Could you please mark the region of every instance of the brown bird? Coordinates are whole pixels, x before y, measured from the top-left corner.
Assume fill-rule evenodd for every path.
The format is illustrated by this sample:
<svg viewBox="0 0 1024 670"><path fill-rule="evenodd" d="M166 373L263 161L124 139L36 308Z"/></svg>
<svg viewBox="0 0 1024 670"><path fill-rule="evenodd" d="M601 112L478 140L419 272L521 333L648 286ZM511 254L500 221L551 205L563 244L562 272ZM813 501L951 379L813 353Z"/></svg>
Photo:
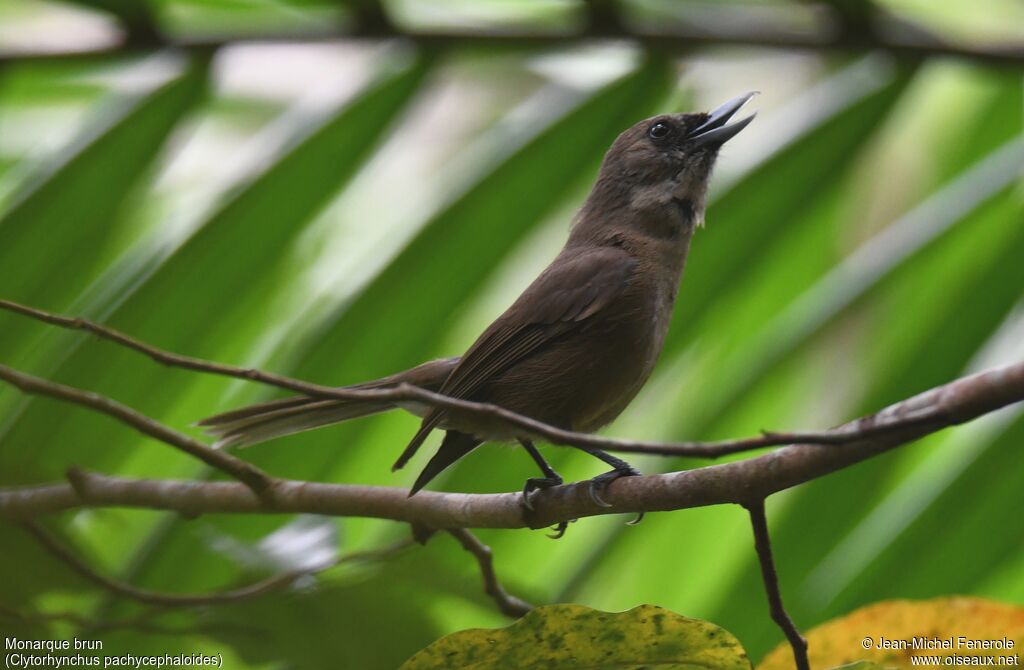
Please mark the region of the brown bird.
<svg viewBox="0 0 1024 670"><path fill-rule="evenodd" d="M508 309L491 324L463 356L432 361L394 375L346 388L379 389L407 383L456 398L494 404L563 429L591 432L609 423L623 411L648 379L662 350L692 235L703 222L708 181L720 146L751 122L753 115L734 123L726 123L754 93L732 99L710 113L660 115L637 123L618 136L603 160L598 179L577 216L563 250ZM200 421L219 439L218 446L250 444L395 408L391 402L295 397L251 406ZM412 496L444 469L485 441L519 441L540 468L544 477L527 479L523 492L524 504L529 508L531 491L563 483L529 440L501 421L472 414L436 409L417 403L401 403L402 407L424 418L421 426L392 468L403 467L436 427L447 431L441 446L414 483ZM615 478L639 474L627 463L598 449L582 449L612 466L613 470L591 480L591 495L598 504L606 505L600 493Z"/></svg>

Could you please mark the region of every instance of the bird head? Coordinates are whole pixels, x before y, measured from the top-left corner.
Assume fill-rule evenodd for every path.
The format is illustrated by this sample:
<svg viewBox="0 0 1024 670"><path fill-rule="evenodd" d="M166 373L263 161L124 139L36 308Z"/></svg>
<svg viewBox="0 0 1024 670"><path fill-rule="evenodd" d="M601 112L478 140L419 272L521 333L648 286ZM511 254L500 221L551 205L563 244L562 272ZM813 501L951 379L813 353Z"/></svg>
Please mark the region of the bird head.
<svg viewBox="0 0 1024 670"><path fill-rule="evenodd" d="M730 100L709 113L661 114L639 122L620 134L606 154L597 182L582 213L581 223L588 219L613 217L621 224L631 221L651 235L664 236L702 224L707 187L712 169L720 147L754 120L754 114L732 123L728 122L755 93L748 93Z"/></svg>

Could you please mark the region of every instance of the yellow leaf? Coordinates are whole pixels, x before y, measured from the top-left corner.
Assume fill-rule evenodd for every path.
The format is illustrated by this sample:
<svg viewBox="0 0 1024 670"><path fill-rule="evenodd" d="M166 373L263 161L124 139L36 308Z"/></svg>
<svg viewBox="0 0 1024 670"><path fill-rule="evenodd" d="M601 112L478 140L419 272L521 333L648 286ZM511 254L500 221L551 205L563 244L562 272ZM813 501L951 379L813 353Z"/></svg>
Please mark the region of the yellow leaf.
<svg viewBox="0 0 1024 670"><path fill-rule="evenodd" d="M473 629L457 632L435 642L406 662L400 670L470 669L475 670L521 670L529 668L552 670L593 669L636 670L655 665L660 670L751 670L751 664L739 642L728 632L712 624L681 616L660 607L643 605L622 613L608 613L576 605L563 604L536 608L514 624L504 629Z"/></svg>
<svg viewBox="0 0 1024 670"><path fill-rule="evenodd" d="M893 668L984 667L991 656L995 666L1019 666L1021 649L1024 644L1024 609L977 598L949 597L923 601L895 600L873 604L811 630L807 635L811 665L815 669L829 668L860 659ZM790 647L785 644L778 646L763 659L757 670L791 670L793 665Z"/></svg>

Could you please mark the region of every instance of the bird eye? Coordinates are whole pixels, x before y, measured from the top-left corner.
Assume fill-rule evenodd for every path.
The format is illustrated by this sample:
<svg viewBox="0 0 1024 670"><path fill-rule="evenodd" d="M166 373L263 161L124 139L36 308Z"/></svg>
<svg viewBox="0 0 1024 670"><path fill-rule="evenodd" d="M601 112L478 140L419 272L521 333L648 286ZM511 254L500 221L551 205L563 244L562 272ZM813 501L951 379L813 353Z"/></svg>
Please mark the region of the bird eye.
<svg viewBox="0 0 1024 670"><path fill-rule="evenodd" d="M668 136L671 131L671 127L668 123L662 122L655 123L649 128L648 133L649 137L656 140L662 139Z"/></svg>

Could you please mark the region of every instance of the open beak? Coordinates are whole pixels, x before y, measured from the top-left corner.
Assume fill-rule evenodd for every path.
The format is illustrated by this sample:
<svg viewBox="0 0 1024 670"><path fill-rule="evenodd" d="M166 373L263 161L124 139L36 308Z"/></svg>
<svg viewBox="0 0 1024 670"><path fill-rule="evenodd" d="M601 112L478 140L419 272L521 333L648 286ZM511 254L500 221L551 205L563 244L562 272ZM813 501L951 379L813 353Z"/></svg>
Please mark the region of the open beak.
<svg viewBox="0 0 1024 670"><path fill-rule="evenodd" d="M754 91L737 97L723 104L711 112L707 120L691 132L688 138L688 142L693 148L707 146L719 147L737 134L751 122L756 115L755 113L731 124L726 124L741 107L758 92Z"/></svg>

